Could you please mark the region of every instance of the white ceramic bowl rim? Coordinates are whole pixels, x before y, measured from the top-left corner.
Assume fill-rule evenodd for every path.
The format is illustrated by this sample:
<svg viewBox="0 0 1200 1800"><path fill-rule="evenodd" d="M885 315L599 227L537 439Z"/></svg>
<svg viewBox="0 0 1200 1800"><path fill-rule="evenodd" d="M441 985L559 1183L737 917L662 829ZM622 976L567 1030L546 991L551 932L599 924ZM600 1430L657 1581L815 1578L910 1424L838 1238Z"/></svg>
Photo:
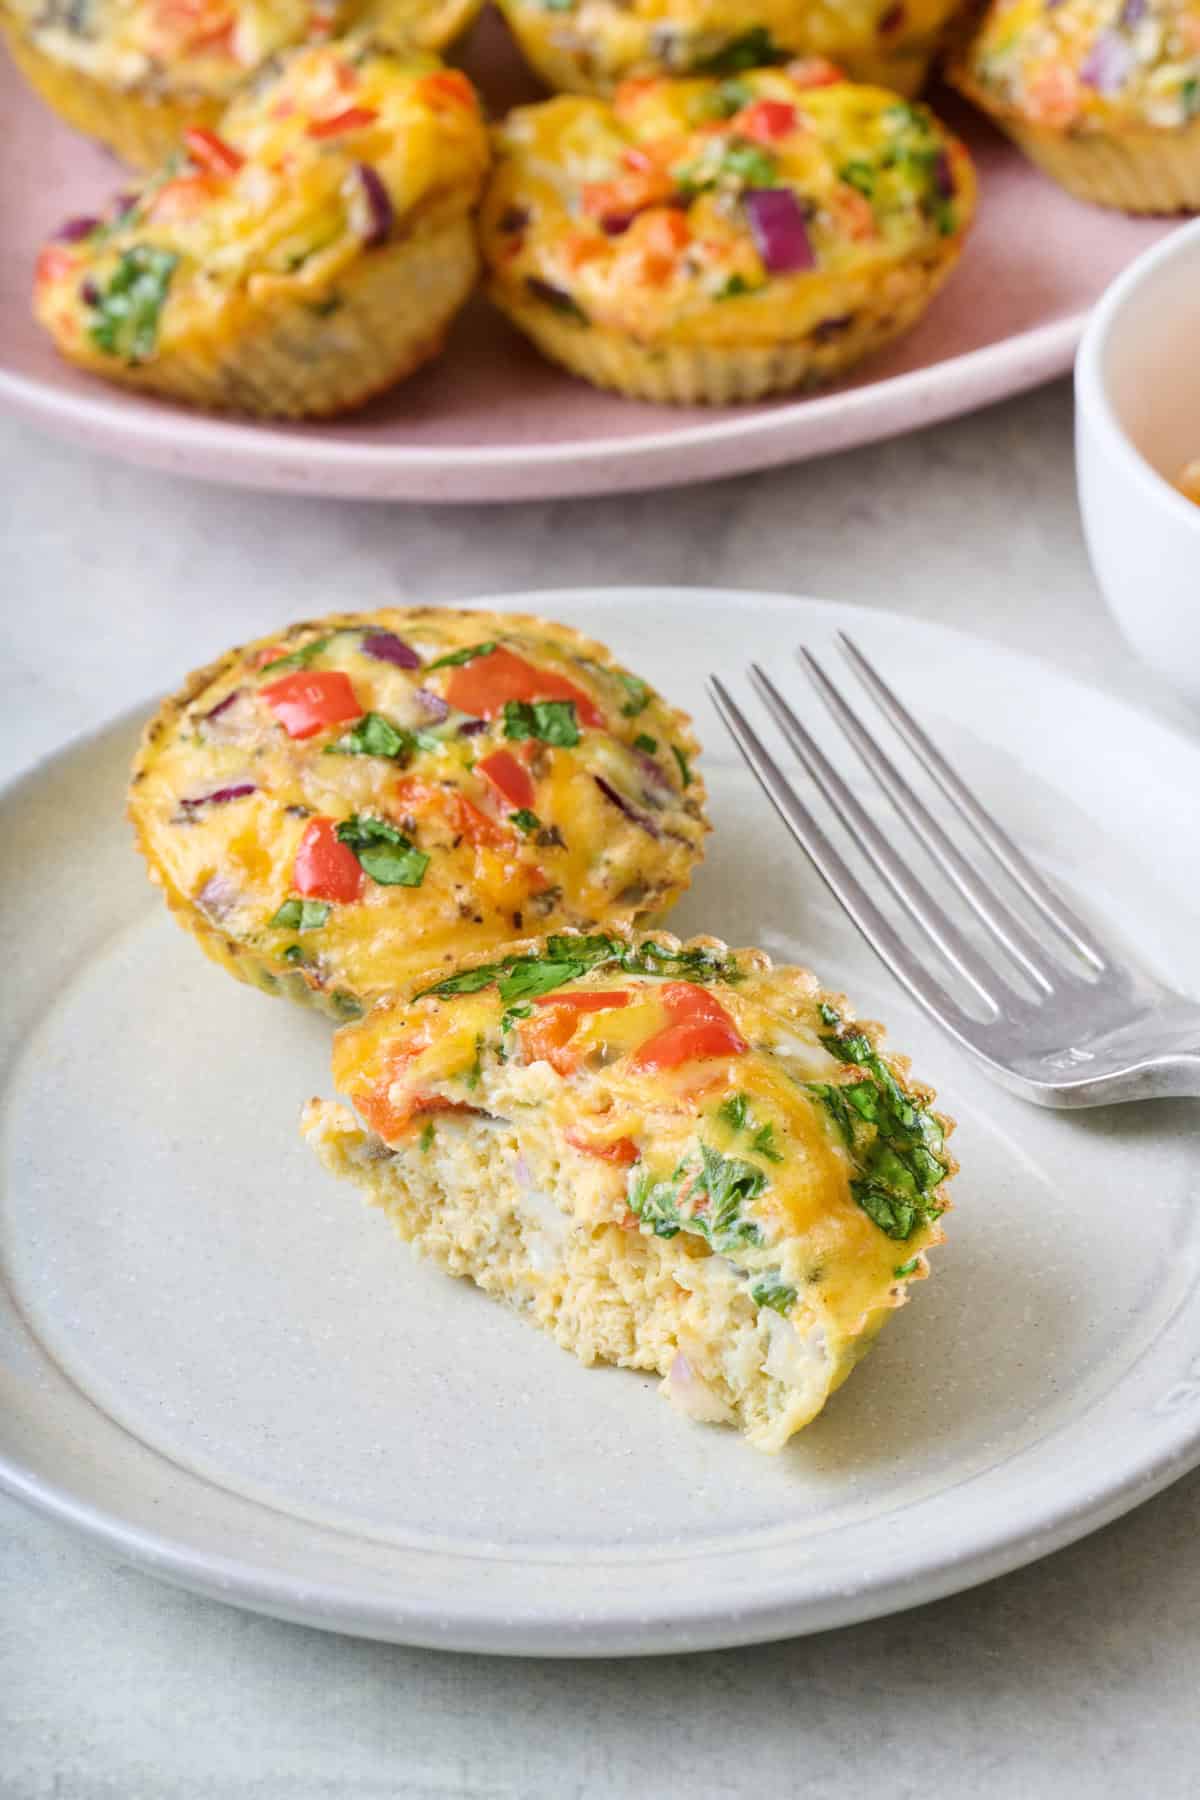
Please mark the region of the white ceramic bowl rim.
<svg viewBox="0 0 1200 1800"><path fill-rule="evenodd" d="M1200 240L1200 218L1185 224L1137 258L1108 288L1096 306L1083 333L1075 364L1075 383L1078 404L1092 426L1130 478L1143 490L1149 503L1165 506L1200 532L1200 507L1180 493L1134 445L1117 415L1109 393L1106 363L1113 337L1121 330L1124 312L1133 295L1165 266L1196 253Z"/></svg>

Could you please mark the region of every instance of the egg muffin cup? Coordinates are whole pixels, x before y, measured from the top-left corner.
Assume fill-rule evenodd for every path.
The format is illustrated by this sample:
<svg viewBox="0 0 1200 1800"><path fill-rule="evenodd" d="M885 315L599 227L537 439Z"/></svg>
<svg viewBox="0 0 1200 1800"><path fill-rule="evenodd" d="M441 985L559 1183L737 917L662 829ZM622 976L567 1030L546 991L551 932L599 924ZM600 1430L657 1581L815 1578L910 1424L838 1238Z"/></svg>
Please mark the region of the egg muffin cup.
<svg viewBox="0 0 1200 1800"><path fill-rule="evenodd" d="M623 927L660 917L688 886L709 830L691 723L596 643L563 626L521 615L417 608L331 616L230 653L193 675L147 725L133 770L128 807L139 848L176 921L228 972L263 991L309 1002L336 1019L352 1017L418 970L453 967L464 954L488 954L531 929Z"/></svg>
<svg viewBox="0 0 1200 1800"><path fill-rule="evenodd" d="M550 7L541 0L499 0L499 5L528 62L554 91L609 96L622 81L666 76L727 75L801 59L827 59L854 81L882 86L911 98L921 91L957 0L805 0L654 0L558 0Z"/></svg>
<svg viewBox="0 0 1200 1800"><path fill-rule="evenodd" d="M383 1209L400 1236L450 1274L471 1279L582 1359L659 1373L664 1395L692 1420L739 1425L755 1448L774 1453L818 1414L928 1267L956 1166L945 1145L953 1124L933 1111L933 1090L910 1078L908 1061L884 1050L879 1026L858 1023L844 997L823 992L807 969L774 967L764 952L728 949L721 940L611 931L584 937L569 932L512 946L498 963L470 959L448 976L420 978L335 1039L333 1081L354 1105L311 1101L302 1129L325 1166Z"/></svg>
<svg viewBox="0 0 1200 1800"><path fill-rule="evenodd" d="M812 86L797 72L760 70L730 80L630 82L612 102L562 97L512 114L495 132L496 164L480 219L492 301L546 356L593 383L645 401L721 405L830 381L913 326L955 264L974 208L974 176L966 151L928 112L881 90L838 81Z"/></svg>
<svg viewBox="0 0 1200 1800"><path fill-rule="evenodd" d="M1046 11L1038 0L1006 0L991 5L951 61L947 76L954 86L993 120L1034 164L1078 199L1136 214L1200 210L1200 5L1174 0L1128 4L1114 0L1066 0Z"/></svg>
<svg viewBox="0 0 1200 1800"><path fill-rule="evenodd" d="M45 10L18 0L0 0L0 18L14 62L39 97L72 128L101 142L131 168L150 172L178 149L186 127L215 129L227 105L271 60L289 49L361 26L388 49L438 52L463 31L479 10L479 0L341 0L325 8L288 4L277 7L278 21L262 29L270 9L238 0L215 0L208 12L162 9L165 24L156 30L154 5L122 8L94 0L83 15L93 27L86 37L74 23L75 13L60 15L49 31L41 23ZM252 47L243 58L237 48L238 26L250 28Z"/></svg>
<svg viewBox="0 0 1200 1800"><path fill-rule="evenodd" d="M479 263L471 214L487 163L487 141L474 91L464 77L429 58L400 58L370 46L346 44L294 52L275 77L234 103L222 117L221 134L189 129L185 153L135 193L121 196L107 219L73 221L41 253L35 287L35 313L67 359L108 380L201 407L268 417L319 417L348 410L386 389L437 354L449 325L474 285Z"/></svg>
<svg viewBox="0 0 1200 1800"><path fill-rule="evenodd" d="M192 89L177 94L146 85L124 88L101 80L76 67L39 49L34 39L10 21L5 21L5 36L11 58L34 92L69 126L107 146L124 164L139 170L152 170L177 148L186 126L212 127L217 124L229 96Z"/></svg>

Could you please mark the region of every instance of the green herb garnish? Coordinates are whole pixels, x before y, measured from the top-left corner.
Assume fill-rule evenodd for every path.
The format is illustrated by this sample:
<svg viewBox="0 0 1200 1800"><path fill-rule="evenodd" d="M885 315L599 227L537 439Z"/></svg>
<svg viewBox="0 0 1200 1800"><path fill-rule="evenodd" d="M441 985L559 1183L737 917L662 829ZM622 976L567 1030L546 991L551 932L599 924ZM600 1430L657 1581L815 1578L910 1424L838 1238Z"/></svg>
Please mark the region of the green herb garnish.
<svg viewBox="0 0 1200 1800"><path fill-rule="evenodd" d="M426 673L440 668L465 665L476 658L493 654L498 647L496 641L487 641L449 653L426 665Z"/></svg>
<svg viewBox="0 0 1200 1800"><path fill-rule="evenodd" d="M332 909L327 902L291 898L283 903L269 922L270 926L301 931L319 929L326 924Z"/></svg>
<svg viewBox="0 0 1200 1800"><path fill-rule="evenodd" d="M653 755L657 752L658 744L656 739L646 733L639 733L634 740L634 747L639 750L649 755Z"/></svg>
<svg viewBox="0 0 1200 1800"><path fill-rule="evenodd" d="M675 745L671 745L671 750L679 769L682 784L685 789L691 785L693 779L688 758L682 749Z"/></svg>
<svg viewBox="0 0 1200 1800"><path fill-rule="evenodd" d="M414 887L421 885L430 857L414 847L409 839L395 827L376 817L354 815L337 825L336 837L351 848L366 873L380 885Z"/></svg>
<svg viewBox="0 0 1200 1800"><path fill-rule="evenodd" d="M539 700L531 702L510 700L504 703L504 736L511 740L537 739L557 747L574 747L580 739L575 703L569 700Z"/></svg>
<svg viewBox="0 0 1200 1800"><path fill-rule="evenodd" d="M509 814L510 822L516 825L523 835L527 836L541 828L541 822L537 815L528 808L521 808Z"/></svg>
<svg viewBox="0 0 1200 1800"><path fill-rule="evenodd" d="M100 350L132 364L152 356L156 345L160 316L179 257L176 253L142 244L124 251L108 283L93 304L94 316L87 331L91 341Z"/></svg>
<svg viewBox="0 0 1200 1800"><path fill-rule="evenodd" d="M695 72L725 75L738 73L786 60L786 54L776 46L768 30L757 25L728 41L719 51L699 60L693 65Z"/></svg>
<svg viewBox="0 0 1200 1800"><path fill-rule="evenodd" d="M871 199L875 190L876 172L871 164L861 161L853 161L843 166L839 171L840 180L855 189L865 197Z"/></svg>
<svg viewBox="0 0 1200 1800"><path fill-rule="evenodd" d="M332 637L327 635L268 663L259 670L260 676L276 671L299 669L308 667L316 657L324 651L332 641Z"/></svg>
<svg viewBox="0 0 1200 1800"><path fill-rule="evenodd" d="M752 284L741 273L735 273L727 278L714 295L715 300L725 300L758 292L766 283Z"/></svg>
<svg viewBox="0 0 1200 1800"><path fill-rule="evenodd" d="M729 79L722 82L713 90L700 94L689 106L689 115L698 122L715 119L728 119L748 105L753 101L753 91L745 84L735 79Z"/></svg>
<svg viewBox="0 0 1200 1800"><path fill-rule="evenodd" d="M920 1265L921 1258L916 1256L893 1269L893 1278L904 1278L913 1274Z"/></svg>
<svg viewBox="0 0 1200 1800"><path fill-rule="evenodd" d="M740 978L736 963L702 947L674 951L651 940L633 946L601 934L575 937L557 933L548 937L544 954L513 955L500 962L480 965L450 976L421 992L447 996L476 993L495 983L505 1003L539 995L611 963L625 974L674 977L703 983L720 979L731 982Z"/></svg>
<svg viewBox="0 0 1200 1800"><path fill-rule="evenodd" d="M699 1169L685 1158L669 1180L653 1181L647 1171L634 1177L629 1196L630 1209L659 1236L668 1239L683 1231L702 1237L718 1254L728 1254L759 1243L762 1237L757 1223L744 1217L744 1210L767 1186L768 1178L762 1170L736 1157L726 1157L701 1143Z"/></svg>
<svg viewBox="0 0 1200 1800"><path fill-rule="evenodd" d="M751 1297L758 1305L768 1307L785 1315L795 1303L797 1296L796 1290L784 1282L779 1272L770 1272L755 1279L751 1286Z"/></svg>
<svg viewBox="0 0 1200 1800"><path fill-rule="evenodd" d="M420 1134L419 1143L422 1153L427 1153L434 1143L434 1126L432 1121L427 1120Z"/></svg>
<svg viewBox="0 0 1200 1800"><path fill-rule="evenodd" d="M368 755L399 761L407 761L417 746L417 738L413 733L396 727L380 713L368 712L343 736L326 746L325 754L354 755Z"/></svg>
<svg viewBox="0 0 1200 1800"><path fill-rule="evenodd" d="M651 691L648 685L637 677L622 671L612 671L626 691L627 697L621 708L622 716L632 718L640 714L650 702Z"/></svg>
<svg viewBox="0 0 1200 1800"><path fill-rule="evenodd" d="M755 145L747 143L735 143L727 150L720 163L720 173L731 176L750 188L771 188L776 182L778 167L776 160L771 154Z"/></svg>
<svg viewBox="0 0 1200 1800"><path fill-rule="evenodd" d="M840 1061L863 1069L864 1079L843 1083L807 1083L807 1090L826 1107L849 1151L856 1171L849 1184L855 1201L887 1236L903 1241L939 1217L944 1207L934 1196L948 1169L943 1157L944 1134L936 1119L907 1094L864 1033L844 1028L837 1010L822 1002L819 1012L824 1023L834 1029L820 1041Z"/></svg>

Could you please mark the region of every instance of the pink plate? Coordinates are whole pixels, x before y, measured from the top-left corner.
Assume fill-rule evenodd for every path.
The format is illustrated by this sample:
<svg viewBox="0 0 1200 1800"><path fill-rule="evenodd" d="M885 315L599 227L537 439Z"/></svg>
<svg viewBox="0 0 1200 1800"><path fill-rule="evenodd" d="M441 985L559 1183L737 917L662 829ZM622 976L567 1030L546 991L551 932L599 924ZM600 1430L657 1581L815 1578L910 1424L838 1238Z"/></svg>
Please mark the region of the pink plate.
<svg viewBox="0 0 1200 1800"><path fill-rule="evenodd" d="M8 143L0 165L0 400L83 443L171 471L258 487L394 500L503 501L643 489L741 472L841 450L968 411L1062 373L1069 367L1089 307L1112 277L1172 223L1129 219L1075 202L1038 174L990 128L951 100L943 108L965 137L980 167L981 215L958 270L919 328L846 384L823 394L727 409L657 408L603 393L548 366L479 298L461 318L441 360L362 412L333 423L276 426L201 415L122 393L63 365L28 316L33 256L42 237L66 215L91 211L122 182L113 160L51 119L5 62L0 65L0 110ZM466 46L463 62L497 106L532 93L497 20L486 18Z"/></svg>

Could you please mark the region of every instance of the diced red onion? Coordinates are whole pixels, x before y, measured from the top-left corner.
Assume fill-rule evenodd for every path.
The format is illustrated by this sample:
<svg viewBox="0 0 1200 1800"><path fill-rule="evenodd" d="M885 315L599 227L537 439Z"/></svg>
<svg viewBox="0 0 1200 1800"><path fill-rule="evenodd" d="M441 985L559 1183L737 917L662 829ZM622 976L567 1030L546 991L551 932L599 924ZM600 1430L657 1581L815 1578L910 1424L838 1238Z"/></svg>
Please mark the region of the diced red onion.
<svg viewBox="0 0 1200 1800"><path fill-rule="evenodd" d="M594 774L593 779L606 799L628 818L654 838L659 838L661 834L657 823L648 815L635 807L602 776Z"/></svg>
<svg viewBox="0 0 1200 1800"><path fill-rule="evenodd" d="M458 736L474 736L486 729L489 722L485 719L467 719L458 727Z"/></svg>
<svg viewBox="0 0 1200 1800"><path fill-rule="evenodd" d="M421 658L406 642L394 634L380 631L364 634L360 642L363 653L376 660L386 662L400 668L412 670L421 667Z"/></svg>
<svg viewBox="0 0 1200 1800"><path fill-rule="evenodd" d="M194 798L181 798L180 805L185 808L192 809L207 805L222 804L251 795L257 791L256 784L247 782L233 784Z"/></svg>
<svg viewBox="0 0 1200 1800"><path fill-rule="evenodd" d="M391 232L395 217L393 205L386 186L376 169L365 163L356 163L355 171L366 206L368 228L363 234L364 245L368 248L376 247L385 242Z"/></svg>
<svg viewBox="0 0 1200 1800"><path fill-rule="evenodd" d="M1079 75L1082 82L1100 93L1112 94L1120 90L1131 72L1134 54L1127 42L1114 32L1105 32L1097 40L1080 67Z"/></svg>
<svg viewBox="0 0 1200 1800"><path fill-rule="evenodd" d="M425 688L420 688L415 691L414 698L421 706L428 718L435 722L445 721L449 713L449 705L442 697Z"/></svg>
<svg viewBox="0 0 1200 1800"><path fill-rule="evenodd" d="M95 307L99 305L101 300L101 291L94 279L88 277L80 284L79 295L84 304L90 307Z"/></svg>
<svg viewBox="0 0 1200 1800"><path fill-rule="evenodd" d="M807 271L817 266L803 212L795 195L787 188L748 189L743 196L743 201L758 250L769 273L779 275Z"/></svg>
<svg viewBox="0 0 1200 1800"><path fill-rule="evenodd" d="M661 793L673 795L674 791L664 770L648 753L635 749L634 756L637 764L649 786Z"/></svg>
<svg viewBox="0 0 1200 1800"><path fill-rule="evenodd" d="M938 153L934 167L934 184L941 199L951 199L955 192L955 186L952 168L948 152L943 150Z"/></svg>
<svg viewBox="0 0 1200 1800"><path fill-rule="evenodd" d="M196 904L211 918L217 921L223 920L239 901L240 891L228 875L219 871L211 876L195 896Z"/></svg>
<svg viewBox="0 0 1200 1800"><path fill-rule="evenodd" d="M65 221L53 235L53 241L62 242L77 242L87 237L102 223L97 216L76 216Z"/></svg>
<svg viewBox="0 0 1200 1800"><path fill-rule="evenodd" d="M637 215L633 212L605 215L601 221L602 228L607 236L618 236L623 234L629 229Z"/></svg>
<svg viewBox="0 0 1200 1800"><path fill-rule="evenodd" d="M210 722L218 718L237 701L243 690L238 687L229 693L225 698L201 716L203 721Z"/></svg>
<svg viewBox="0 0 1200 1800"><path fill-rule="evenodd" d="M1143 20L1147 11L1147 0L1124 0L1119 19L1120 25L1127 28L1135 26Z"/></svg>

